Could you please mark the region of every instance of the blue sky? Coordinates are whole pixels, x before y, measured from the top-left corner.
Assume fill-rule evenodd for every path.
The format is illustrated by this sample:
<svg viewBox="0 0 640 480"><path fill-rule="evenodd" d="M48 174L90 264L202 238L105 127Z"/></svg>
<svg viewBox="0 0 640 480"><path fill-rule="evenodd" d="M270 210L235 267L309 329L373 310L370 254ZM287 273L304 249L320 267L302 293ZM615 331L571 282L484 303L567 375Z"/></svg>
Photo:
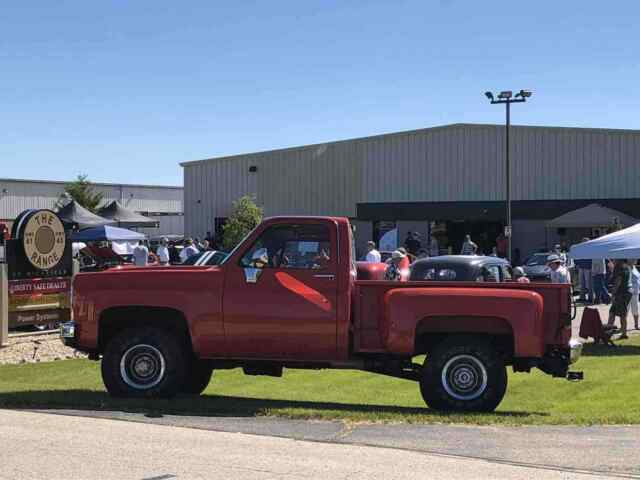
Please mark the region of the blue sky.
<svg viewBox="0 0 640 480"><path fill-rule="evenodd" d="M535 92L530 102L513 108L513 122L519 124L640 129L640 36L636 19L640 18L640 2L552 1L521 2L461 1L206 1L53 1L5 2L0 15L0 177L67 180L83 172L94 181L181 185L181 161L335 140L461 122L502 123L504 109L487 104L483 91L528 88Z"/></svg>

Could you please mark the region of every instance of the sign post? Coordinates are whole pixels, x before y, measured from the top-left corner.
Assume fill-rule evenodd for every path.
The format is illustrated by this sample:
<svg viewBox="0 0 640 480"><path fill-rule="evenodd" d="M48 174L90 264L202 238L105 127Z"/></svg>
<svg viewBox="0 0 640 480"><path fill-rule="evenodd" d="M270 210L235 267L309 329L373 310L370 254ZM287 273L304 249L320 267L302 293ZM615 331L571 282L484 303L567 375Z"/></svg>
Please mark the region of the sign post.
<svg viewBox="0 0 640 480"><path fill-rule="evenodd" d="M70 298L72 270L72 260L71 243L67 241L63 224L55 213L49 210L26 210L19 215L13 225L12 239L7 241L6 249L7 265L6 276L8 284L2 289L9 294L7 304L9 327L15 327L25 325L50 325L70 320Z"/></svg>

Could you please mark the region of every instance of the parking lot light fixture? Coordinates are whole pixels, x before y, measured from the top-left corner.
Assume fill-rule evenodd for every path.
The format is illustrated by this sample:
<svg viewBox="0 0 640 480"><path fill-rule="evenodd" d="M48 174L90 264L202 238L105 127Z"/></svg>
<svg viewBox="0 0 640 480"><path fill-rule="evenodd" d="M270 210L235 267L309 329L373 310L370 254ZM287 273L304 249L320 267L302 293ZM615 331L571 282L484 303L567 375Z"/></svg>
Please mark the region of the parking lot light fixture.
<svg viewBox="0 0 640 480"><path fill-rule="evenodd" d="M509 141L510 123L510 107L511 103L519 103L526 102L527 98L531 97L532 91L521 89L512 99L512 91L501 91L497 100L494 98L493 93L489 91L485 92L485 96L489 99L491 104L505 104L506 110L505 135L505 193L506 213L505 218L506 222L505 227L505 234L507 237L507 258L512 259L512 226L511 203L511 182Z"/></svg>

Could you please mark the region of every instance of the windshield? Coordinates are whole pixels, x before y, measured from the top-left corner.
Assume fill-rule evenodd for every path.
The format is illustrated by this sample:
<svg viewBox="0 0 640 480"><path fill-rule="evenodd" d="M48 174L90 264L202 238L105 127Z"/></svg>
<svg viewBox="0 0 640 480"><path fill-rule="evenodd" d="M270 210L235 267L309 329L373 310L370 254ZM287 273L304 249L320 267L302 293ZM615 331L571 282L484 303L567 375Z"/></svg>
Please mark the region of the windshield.
<svg viewBox="0 0 640 480"><path fill-rule="evenodd" d="M527 260L526 265L529 266L537 266L546 265L548 256L548 254L535 254Z"/></svg>

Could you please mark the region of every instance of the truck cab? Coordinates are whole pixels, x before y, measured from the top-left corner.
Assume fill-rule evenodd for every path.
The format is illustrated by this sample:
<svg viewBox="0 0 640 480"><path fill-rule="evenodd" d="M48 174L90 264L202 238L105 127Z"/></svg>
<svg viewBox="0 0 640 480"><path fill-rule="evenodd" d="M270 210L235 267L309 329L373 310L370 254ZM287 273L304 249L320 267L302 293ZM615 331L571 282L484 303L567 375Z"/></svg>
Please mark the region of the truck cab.
<svg viewBox="0 0 640 480"><path fill-rule="evenodd" d="M426 404L439 410L490 411L496 408L507 390L506 366L523 373L537 367L554 376L567 377L569 365L579 357L580 345L571 341L570 290L566 285L422 281L396 282L358 279L351 227L347 219L336 217L273 217L262 222L219 265L183 267L120 267L97 273L78 274L74 283L74 322L62 326L63 341L101 361L105 386L112 395L152 397L202 393L215 369L242 368L246 374L281 376L285 368L341 368L356 369L417 381ZM417 355L426 355L423 364L413 362Z"/></svg>

